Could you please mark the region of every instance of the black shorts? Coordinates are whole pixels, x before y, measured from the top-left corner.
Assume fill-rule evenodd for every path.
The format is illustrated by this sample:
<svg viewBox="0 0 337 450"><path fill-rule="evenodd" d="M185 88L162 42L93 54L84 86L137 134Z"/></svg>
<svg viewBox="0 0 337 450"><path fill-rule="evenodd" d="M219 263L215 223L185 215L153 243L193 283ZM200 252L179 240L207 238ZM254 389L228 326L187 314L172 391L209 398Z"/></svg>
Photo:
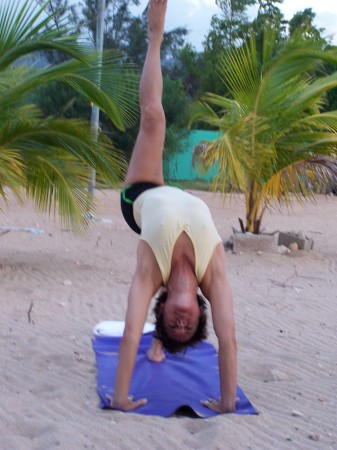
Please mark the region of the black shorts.
<svg viewBox="0 0 337 450"><path fill-rule="evenodd" d="M161 186L161 185L150 182L137 182L125 188L121 191L121 208L123 216L126 222L132 230L139 234L141 233L141 230L137 224L134 218L133 209L133 204L136 199L140 194L149 189L156 187Z"/></svg>

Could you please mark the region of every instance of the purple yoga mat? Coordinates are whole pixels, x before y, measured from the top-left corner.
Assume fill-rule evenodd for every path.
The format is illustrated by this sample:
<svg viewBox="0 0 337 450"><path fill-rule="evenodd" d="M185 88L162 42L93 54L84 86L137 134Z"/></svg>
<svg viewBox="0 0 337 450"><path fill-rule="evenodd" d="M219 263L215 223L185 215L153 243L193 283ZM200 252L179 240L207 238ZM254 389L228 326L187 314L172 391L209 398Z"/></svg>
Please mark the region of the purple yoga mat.
<svg viewBox="0 0 337 450"><path fill-rule="evenodd" d="M218 414L201 405L200 401L210 398L218 398L220 394L218 360L216 349L209 343L204 341L193 347L189 347L184 355L174 355L166 354L166 360L161 363L150 362L147 358L146 353L151 344L152 332L143 335L139 347L135 368L132 379L129 394L133 395L135 399L148 398L148 403L132 412L138 414L168 417L177 412L192 414L202 418L212 417ZM100 408L109 408L109 403L105 395L113 396L113 392L118 356L118 351L121 337L94 336L93 341L93 348L96 353L98 393L101 400ZM237 386L237 396L239 400L237 404L236 414L257 414L255 409L241 389Z"/></svg>

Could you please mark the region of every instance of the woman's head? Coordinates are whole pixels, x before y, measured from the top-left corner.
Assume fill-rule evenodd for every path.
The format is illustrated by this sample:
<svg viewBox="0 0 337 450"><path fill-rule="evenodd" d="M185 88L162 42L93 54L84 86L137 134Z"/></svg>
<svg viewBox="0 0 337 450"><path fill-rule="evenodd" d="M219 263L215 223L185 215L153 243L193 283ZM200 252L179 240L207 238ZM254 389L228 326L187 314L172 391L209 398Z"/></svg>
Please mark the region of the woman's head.
<svg viewBox="0 0 337 450"><path fill-rule="evenodd" d="M166 291L158 296L155 306L153 310L156 320L156 327L154 336L161 341L164 347L171 353L178 353L184 351L187 346L192 346L196 344L207 337L207 323L206 304L205 300L201 295L197 294L196 301L187 306L174 302L167 301L168 295Z"/></svg>

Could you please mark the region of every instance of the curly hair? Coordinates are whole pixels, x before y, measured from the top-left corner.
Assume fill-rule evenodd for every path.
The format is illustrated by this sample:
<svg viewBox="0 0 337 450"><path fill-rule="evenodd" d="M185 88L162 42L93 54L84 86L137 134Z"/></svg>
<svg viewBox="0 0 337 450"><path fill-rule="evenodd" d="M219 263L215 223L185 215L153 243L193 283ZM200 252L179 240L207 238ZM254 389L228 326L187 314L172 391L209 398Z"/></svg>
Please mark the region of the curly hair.
<svg viewBox="0 0 337 450"><path fill-rule="evenodd" d="M153 311L156 320L155 329L153 336L162 342L163 345L168 352L172 354L181 353L185 353L187 346L194 346L202 340L206 339L207 335L207 306L204 297L197 293L197 299L200 310L199 322L195 333L190 339L184 342L176 341L169 336L165 328L164 322L164 318L161 305L165 303L168 295L166 291L158 295Z"/></svg>

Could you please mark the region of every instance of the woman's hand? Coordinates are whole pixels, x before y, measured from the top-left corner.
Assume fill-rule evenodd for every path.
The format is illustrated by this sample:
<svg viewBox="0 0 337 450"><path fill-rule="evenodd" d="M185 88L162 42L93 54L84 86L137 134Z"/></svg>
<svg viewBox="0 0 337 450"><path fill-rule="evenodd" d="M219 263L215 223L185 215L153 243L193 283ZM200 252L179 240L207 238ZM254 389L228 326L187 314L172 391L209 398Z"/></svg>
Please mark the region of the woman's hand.
<svg viewBox="0 0 337 450"><path fill-rule="evenodd" d="M239 400L238 396L235 401L221 401L221 399L218 400L210 398L207 400L203 400L202 399L201 404L211 410L218 413L230 413L235 411L236 409L236 404Z"/></svg>
<svg viewBox="0 0 337 450"><path fill-rule="evenodd" d="M109 400L110 406L113 410L114 409L125 412L128 411L132 411L139 408L140 407L145 405L148 403L147 399L142 399L135 401L134 402L133 396L128 396L126 400L121 402L121 401L117 402L113 397L106 395L106 398Z"/></svg>

